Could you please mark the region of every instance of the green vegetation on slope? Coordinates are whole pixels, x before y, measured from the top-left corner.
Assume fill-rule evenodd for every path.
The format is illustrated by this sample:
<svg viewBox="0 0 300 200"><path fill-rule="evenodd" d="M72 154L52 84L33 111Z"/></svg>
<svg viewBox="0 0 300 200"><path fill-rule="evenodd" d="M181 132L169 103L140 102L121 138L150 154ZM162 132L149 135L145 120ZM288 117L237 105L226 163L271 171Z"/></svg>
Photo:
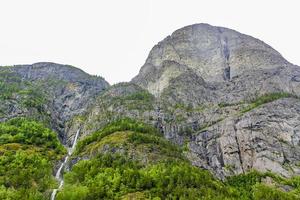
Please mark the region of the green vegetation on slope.
<svg viewBox="0 0 300 200"><path fill-rule="evenodd" d="M0 199L14 200L25 199L49 199L50 188L54 187L56 183L52 175L52 172L54 164L57 160L61 159L66 152L64 148L60 143L55 133L44 127L43 124L23 118L9 120L8 122L0 123Z"/></svg>
<svg viewBox="0 0 300 200"><path fill-rule="evenodd" d="M181 150L175 145L166 140L152 127L141 122L135 121L128 118L115 121L104 128L85 138L78 143L77 152L80 156L86 156L89 149L94 149L97 153L89 160L83 160L78 162L69 173L65 174L65 188L57 196L58 199L125 199L129 195L135 197L137 193L145 198L155 198L160 199L184 197L187 199L194 199L199 196L209 196L213 194L220 197L225 197L222 193L228 191L223 191L224 185L219 181L215 180L210 173L192 166L185 160Z"/></svg>
<svg viewBox="0 0 300 200"><path fill-rule="evenodd" d="M65 174L65 185L63 190L58 193L57 199L62 200L78 199L81 200L88 199L90 200L97 199L192 199L219 200L217 199L238 200L272 200L276 199L281 200L299 199L300 182L296 179L292 180L283 179L269 173L263 174L256 172L251 172L247 174L231 177L227 181L223 182L215 178L207 171L193 166L185 159L181 149L167 141L156 132L152 127L136 121L127 118L118 120L80 141L76 152L78 157L91 158L88 160L82 160L75 164L70 172ZM271 177L276 184L272 185L266 185L262 180L267 177ZM282 192L281 185L295 188L289 192Z"/></svg>
<svg viewBox="0 0 300 200"><path fill-rule="evenodd" d="M102 97L106 101L105 104L116 107L124 107L128 109L129 110L137 110L142 111L149 110L153 109L153 103L155 99L153 95L146 90L139 87L135 85L124 83L120 83L113 86L112 86L111 90L108 90ZM118 88L123 86L126 89L128 89L127 93L123 92L119 93Z"/></svg>
<svg viewBox="0 0 300 200"><path fill-rule="evenodd" d="M2 100L12 98L14 92L16 92L20 90L21 83L21 79L17 75L10 71L6 69L0 71L0 100Z"/></svg>
<svg viewBox="0 0 300 200"><path fill-rule="evenodd" d="M57 137L56 134L49 129L45 128L43 124L23 118L16 118L0 124L0 145L10 143L17 143L31 145L41 146L55 150L58 153L63 153L64 149Z"/></svg>
<svg viewBox="0 0 300 200"><path fill-rule="evenodd" d="M76 147L76 151L75 154L76 154L82 151L85 147L91 143L100 141L103 138L115 132L120 131L132 131L142 133L150 133L158 135L158 133L156 129L150 126L138 121L128 118L124 118L115 121L109 124L102 129L96 132L89 136L87 136L82 140L79 141Z"/></svg>
<svg viewBox="0 0 300 200"><path fill-rule="evenodd" d="M250 111L264 104L269 103L275 101L279 99L286 98L294 97L296 96L289 93L277 92L279 93L271 93L260 96L253 100L251 102L248 106L241 111L241 113L245 113Z"/></svg>
<svg viewBox="0 0 300 200"><path fill-rule="evenodd" d="M31 82L22 80L21 77L17 76L15 73L8 70L4 70L0 71L0 100L6 100L11 99L20 100L20 104L28 108L33 107L41 109L42 105L46 102L44 91L43 93L42 88L37 85L35 85Z"/></svg>
<svg viewBox="0 0 300 200"><path fill-rule="evenodd" d="M95 100L97 106L91 106L87 113L97 112L97 115L87 117L89 119L85 121L85 125L87 132L91 133L103 127L108 123L116 120L120 118L129 117L133 117L137 119L142 120L153 121L153 114L155 103L155 97L150 93L146 90L134 84L130 83L119 83L112 86L107 90L100 94Z"/></svg>
<svg viewBox="0 0 300 200"><path fill-rule="evenodd" d="M214 180L212 176L206 171L200 170L183 161L176 161L162 162L152 165L144 166L124 156L109 153L100 155L90 160L80 162L72 168L72 172L65 175L66 184L66 188L58 195L58 199L121 199L125 194L136 192L142 192L145 197L161 199L175 199L179 198L192 199L203 196L207 197L212 196L222 198L227 196L224 186L221 182Z"/></svg>
<svg viewBox="0 0 300 200"><path fill-rule="evenodd" d="M0 109L0 117L6 117L16 113L23 116L25 115L30 117L39 121L43 121L49 125L50 117L45 108L45 104L47 103L47 95L43 88L46 88L37 82L31 82L23 80L20 76L13 72L8 69L0 69L0 102L1 100Z"/></svg>
<svg viewBox="0 0 300 200"><path fill-rule="evenodd" d="M293 200L300 199L300 193L299 188L300 180L296 178L288 179L283 178L270 172L262 173L255 171L251 171L247 173L229 177L225 183L231 187L236 189L237 193L238 199L253 200ZM266 184L265 181L268 177L270 183ZM292 191L285 191L284 188L288 188Z"/></svg>

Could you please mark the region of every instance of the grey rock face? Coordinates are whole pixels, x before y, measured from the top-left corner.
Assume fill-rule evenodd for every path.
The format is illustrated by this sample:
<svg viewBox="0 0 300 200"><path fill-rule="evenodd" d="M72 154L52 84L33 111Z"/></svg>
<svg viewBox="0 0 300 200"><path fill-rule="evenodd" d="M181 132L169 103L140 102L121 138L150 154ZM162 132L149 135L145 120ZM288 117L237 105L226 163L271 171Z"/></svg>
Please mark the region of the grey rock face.
<svg viewBox="0 0 300 200"><path fill-rule="evenodd" d="M220 177L224 177L229 175L238 174L254 169L261 171L271 171L281 175L287 177L300 173L299 169L300 149L299 143L300 129L300 101L297 99L281 99L254 110L240 117L235 117L229 118L209 128L205 131L199 132L193 136L189 145L190 151L188 155L195 165L210 169Z"/></svg>
<svg viewBox="0 0 300 200"><path fill-rule="evenodd" d="M157 44L151 51L145 63L142 67L139 74L131 81L147 89L154 94L167 87L167 80L177 77L181 73L175 68L170 64L165 63L169 61L186 67L193 70L195 74L200 75L206 82L221 82L229 80L246 72L263 69L268 69L290 65L280 54L262 41L226 28L211 26L207 24L195 24L178 30ZM160 90L157 90L158 83L161 86Z"/></svg>
<svg viewBox="0 0 300 200"><path fill-rule="evenodd" d="M207 168L219 177L223 178L230 175L243 173L252 169L256 169L260 171L271 171L284 176L291 176L299 173L299 157L300 151L298 143L299 127L299 99L291 98L264 103L249 112L243 113L244 105L266 94L285 93L300 97L300 67L290 64L276 51L262 41L226 28L216 27L205 24L195 24L178 30L157 44L151 51L140 72L132 81L146 89L157 97L157 102L161 102L163 132L168 139L182 145L184 141L188 144L189 151L187 155L191 162L197 166ZM186 136L188 131L193 134Z"/></svg>

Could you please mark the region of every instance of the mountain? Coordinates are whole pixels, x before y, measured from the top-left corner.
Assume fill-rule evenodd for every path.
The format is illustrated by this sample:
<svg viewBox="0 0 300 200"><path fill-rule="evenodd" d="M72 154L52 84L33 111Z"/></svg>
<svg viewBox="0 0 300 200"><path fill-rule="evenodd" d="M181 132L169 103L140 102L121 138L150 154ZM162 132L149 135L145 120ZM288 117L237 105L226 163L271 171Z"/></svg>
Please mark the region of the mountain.
<svg viewBox="0 0 300 200"><path fill-rule="evenodd" d="M179 29L154 46L137 76L127 83L120 83L110 86L102 77L92 76L72 66L49 63L38 63L31 65L0 67L0 199L50 199L52 189L59 188L58 193L52 193L53 197L59 199L253 199L300 199L300 146L300 67L290 63L271 47L259 40L230 29L203 24L195 24Z"/></svg>
<svg viewBox="0 0 300 200"><path fill-rule="evenodd" d="M158 96L164 104L171 104L162 108L169 109L179 104L183 107L190 107L192 111L188 115L184 112L184 124L193 123L191 127L193 133L188 140L190 151L190 159L195 165L208 168L222 177L228 174L237 174L254 169L261 171L272 171L285 176L291 176L299 173L298 161L300 154L298 146L299 142L298 138L300 134L298 124L299 114L300 68L289 63L276 51L262 41L226 28L216 27L205 24L196 24L179 29L159 43L152 49L140 72L132 81L154 95ZM226 171L225 166L230 166L230 172ZM195 112L200 106L201 112Z"/></svg>
<svg viewBox="0 0 300 200"><path fill-rule="evenodd" d="M290 177L299 173L298 161L300 157L299 140L300 132L298 120L300 116L299 107L300 81L300 68L287 62L278 52L259 40L226 28L215 27L205 24L196 24L179 29L159 43L152 49L140 72L130 83L113 86L101 96L97 97L99 101L91 110L85 125L91 127L99 120L94 130L101 128L98 126L110 117L105 114L110 113L113 117L125 115L129 117L149 122L159 127L166 138L182 146L186 145L189 149L187 156L194 165L208 169L217 176L222 179L229 175L239 174L254 169L261 171L271 171L286 177ZM146 102L148 106L143 106Z"/></svg>

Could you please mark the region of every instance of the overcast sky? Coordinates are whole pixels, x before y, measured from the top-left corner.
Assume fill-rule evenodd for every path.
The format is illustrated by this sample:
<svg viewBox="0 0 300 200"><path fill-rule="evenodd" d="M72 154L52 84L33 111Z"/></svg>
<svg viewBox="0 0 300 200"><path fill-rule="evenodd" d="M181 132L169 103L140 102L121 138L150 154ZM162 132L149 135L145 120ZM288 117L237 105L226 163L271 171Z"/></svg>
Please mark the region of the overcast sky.
<svg viewBox="0 0 300 200"><path fill-rule="evenodd" d="M231 28L243 33L256 37L264 41L280 52L283 56L291 62L300 65L300 28L299 24L300 16L300 4L298 0L178 0L66 0L0 0L0 65L27 64L44 61L68 64L78 67L91 74L101 75L111 83L128 81L136 75L146 59L149 52L154 45L177 29L195 23L204 23Z"/></svg>

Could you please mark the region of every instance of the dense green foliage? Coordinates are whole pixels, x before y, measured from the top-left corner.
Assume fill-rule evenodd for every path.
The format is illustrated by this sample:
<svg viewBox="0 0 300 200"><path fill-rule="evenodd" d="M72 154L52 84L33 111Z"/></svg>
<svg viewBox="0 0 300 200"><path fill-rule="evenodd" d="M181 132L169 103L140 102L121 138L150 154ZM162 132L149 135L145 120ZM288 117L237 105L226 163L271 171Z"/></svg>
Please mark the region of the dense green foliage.
<svg viewBox="0 0 300 200"><path fill-rule="evenodd" d="M59 153L64 152L64 148L59 141L55 133L49 129L45 128L43 124L30 120L23 118L17 118L0 124L0 144L15 143L27 144L31 145L42 146L47 148L51 148L55 150Z"/></svg>
<svg viewBox="0 0 300 200"><path fill-rule="evenodd" d="M84 138L83 140L79 141L76 147L76 151L75 154L78 153L83 150L84 147L90 143L99 141L106 136L115 132L120 131L133 131L141 133L148 133L157 134L158 136L157 130L152 127L153 126L145 125L144 123L128 118L124 118L117 120L109 124L102 129L98 131L97 131L91 135Z"/></svg>
<svg viewBox="0 0 300 200"><path fill-rule="evenodd" d="M140 100L145 101L149 103L153 102L154 98L152 94L151 95L148 91L144 90L141 90L143 91L139 91L135 93L133 93L129 95L124 97L124 99L129 100Z"/></svg>
<svg viewBox="0 0 300 200"><path fill-rule="evenodd" d="M286 200L299 199L299 195L294 192L285 192L273 186L268 186L262 183L262 178L268 176L268 174L261 174L257 172L251 172L247 174L233 177L224 183L216 179L207 171L192 166L188 163L183 161L163 161L159 163L147 166L142 165L135 161L124 156L116 154L101 154L90 160L80 161L72 170L72 172L66 174L65 179L67 184L64 190L58 196L59 200L70 199L121 199L128 194L139 192L142 193L145 199L207 199L216 200L220 199L235 200Z"/></svg>
<svg viewBox="0 0 300 200"><path fill-rule="evenodd" d="M267 200L289 200L300 199L300 194L299 190L300 188L298 185L300 180L296 178L290 179L285 179L269 172L265 173L260 173L256 171L252 171L245 174L237 175L238 176L233 176L227 179L226 184L236 189L239 198L241 199L258 200L262 199ZM268 178L274 182L272 186L264 184L262 180ZM283 190L283 186L287 186L294 189L289 192Z"/></svg>
<svg viewBox="0 0 300 200"><path fill-rule="evenodd" d="M82 161L75 165L71 172L65 175L65 179L67 184L65 189L58 195L58 199L119 199L128 193L139 191L144 193L148 198L167 199L176 199L180 198L189 199L197 199L200 197L215 197L222 199L228 195L224 185L220 182L215 180L207 171L200 170L183 161L163 162L145 167L136 162L118 154L104 154L90 160Z"/></svg>
<svg viewBox="0 0 300 200"><path fill-rule="evenodd" d="M53 164L56 160L61 159L66 152L62 145L60 144L56 134L43 126L43 124L23 118L9 120L8 122L0 123L0 199L49 199L49 189L53 187L56 184L52 176Z"/></svg>

